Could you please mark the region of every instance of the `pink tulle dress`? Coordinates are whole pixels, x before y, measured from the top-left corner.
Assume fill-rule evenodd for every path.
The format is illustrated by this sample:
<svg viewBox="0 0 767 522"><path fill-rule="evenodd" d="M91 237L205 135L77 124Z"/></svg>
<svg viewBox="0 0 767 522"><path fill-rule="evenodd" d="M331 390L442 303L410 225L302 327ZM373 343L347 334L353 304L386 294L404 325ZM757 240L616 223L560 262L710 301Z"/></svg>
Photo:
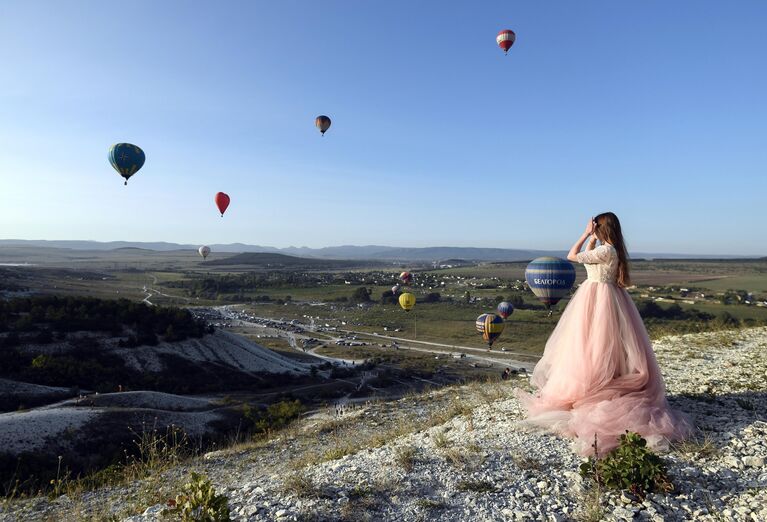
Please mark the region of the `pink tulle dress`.
<svg viewBox="0 0 767 522"><path fill-rule="evenodd" d="M583 455L592 455L595 433L598 439L598 451L601 456L617 446L621 435L627 430L639 433L647 439L649 448L666 449L669 441L686 437L690 431L690 424L685 415L670 409L665 396L665 386L646 330L636 307L626 290L617 285L618 254L613 246L606 244L578 254L578 262L585 264L588 278L575 293L546 344L544 354L533 371L531 382L539 390L534 396L518 390L518 395L529 416L523 423L545 428L565 436L574 437L574 450Z"/></svg>

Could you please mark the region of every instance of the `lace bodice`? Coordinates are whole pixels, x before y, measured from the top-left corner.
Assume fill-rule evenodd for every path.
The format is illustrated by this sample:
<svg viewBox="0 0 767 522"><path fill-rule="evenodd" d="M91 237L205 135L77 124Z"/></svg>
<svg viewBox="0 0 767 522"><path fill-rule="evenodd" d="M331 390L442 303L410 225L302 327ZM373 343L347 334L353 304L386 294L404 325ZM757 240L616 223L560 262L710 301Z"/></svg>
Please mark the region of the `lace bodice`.
<svg viewBox="0 0 767 522"><path fill-rule="evenodd" d="M615 249L612 245L604 244L589 251L585 251L577 254L577 258L578 262L584 264L588 275L587 281L616 284L617 280L617 274L619 258Z"/></svg>

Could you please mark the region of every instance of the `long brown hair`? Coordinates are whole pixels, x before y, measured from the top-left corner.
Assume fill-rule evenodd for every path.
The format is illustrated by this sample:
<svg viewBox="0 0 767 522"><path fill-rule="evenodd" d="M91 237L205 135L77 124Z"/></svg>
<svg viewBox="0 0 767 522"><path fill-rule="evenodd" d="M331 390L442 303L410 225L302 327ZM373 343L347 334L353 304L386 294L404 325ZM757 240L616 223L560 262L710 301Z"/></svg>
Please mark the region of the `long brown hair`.
<svg viewBox="0 0 767 522"><path fill-rule="evenodd" d="M606 212L598 215L594 218L596 224L595 231L598 239L603 243L607 242L615 248L619 259L617 275L617 281L619 286L624 287L631 286L629 271L628 256L618 217L613 212Z"/></svg>

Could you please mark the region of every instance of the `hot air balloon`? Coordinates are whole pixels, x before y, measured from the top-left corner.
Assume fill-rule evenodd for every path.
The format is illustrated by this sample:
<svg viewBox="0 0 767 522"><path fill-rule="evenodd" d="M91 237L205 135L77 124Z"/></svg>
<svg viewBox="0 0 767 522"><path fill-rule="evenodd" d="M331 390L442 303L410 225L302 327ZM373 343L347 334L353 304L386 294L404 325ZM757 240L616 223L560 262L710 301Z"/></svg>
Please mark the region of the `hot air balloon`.
<svg viewBox="0 0 767 522"><path fill-rule="evenodd" d="M222 192L218 192L215 196L215 202L223 218L224 213L228 207L230 203L230 197L226 194Z"/></svg>
<svg viewBox="0 0 767 522"><path fill-rule="evenodd" d="M478 332L482 334L490 349L494 341L500 336L504 329L505 324L502 318L497 315L491 313L487 313L479 316L476 321L475 325Z"/></svg>
<svg viewBox="0 0 767 522"><path fill-rule="evenodd" d="M398 285L394 285L391 289L393 295L396 295L400 290L400 286Z"/></svg>
<svg viewBox="0 0 767 522"><path fill-rule="evenodd" d="M509 49L511 48L515 41L516 37L515 33L512 30L506 29L500 31L497 36L496 40L499 47L507 54Z"/></svg>
<svg viewBox="0 0 767 522"><path fill-rule="evenodd" d="M574 283L576 276L575 268L570 262L559 258L546 256L538 258L529 263L525 272L525 277L529 286L538 299L549 307L549 310L568 294Z"/></svg>
<svg viewBox="0 0 767 522"><path fill-rule="evenodd" d="M508 318L512 314L514 310L513 305L506 301L504 301L498 304L497 310L499 315L504 319Z"/></svg>
<svg viewBox="0 0 767 522"><path fill-rule="evenodd" d="M109 155L109 160L114 169L125 179L125 185L127 185L127 180L139 170L143 165L145 161L145 154L142 149L135 145L128 143L117 143L110 148Z"/></svg>
<svg viewBox="0 0 767 522"><path fill-rule="evenodd" d="M330 128L331 124L331 119L327 116L321 115L316 117L315 121L315 125L320 131L323 136L326 131Z"/></svg>
<svg viewBox="0 0 767 522"><path fill-rule="evenodd" d="M399 275L401 281L406 285L411 283L413 279L413 275L409 272L405 271Z"/></svg>
<svg viewBox="0 0 767 522"><path fill-rule="evenodd" d="M413 294L405 292L401 294L399 298L399 303L402 308L407 312L409 312L415 306L416 302L416 298Z"/></svg>
<svg viewBox="0 0 767 522"><path fill-rule="evenodd" d="M200 246L198 250L199 255L203 257L203 259L206 259L208 255L209 255L211 251L210 247L206 246Z"/></svg>

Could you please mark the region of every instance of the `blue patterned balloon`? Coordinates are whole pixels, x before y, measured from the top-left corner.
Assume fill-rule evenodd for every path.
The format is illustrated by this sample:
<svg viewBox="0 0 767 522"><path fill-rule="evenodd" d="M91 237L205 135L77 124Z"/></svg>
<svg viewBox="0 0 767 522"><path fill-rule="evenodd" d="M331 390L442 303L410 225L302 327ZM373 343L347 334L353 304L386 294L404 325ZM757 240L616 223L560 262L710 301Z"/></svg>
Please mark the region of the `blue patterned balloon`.
<svg viewBox="0 0 767 522"><path fill-rule="evenodd" d="M561 299L567 295L575 282L576 274L574 266L568 261L554 257L540 257L528 264L525 273L525 277L529 286L538 299L549 307L557 304Z"/></svg>
<svg viewBox="0 0 767 522"><path fill-rule="evenodd" d="M110 148L109 155L109 160L114 169L126 180L124 185L127 185L127 180L139 170L143 165L145 161L145 155L142 149L135 145L128 143L117 143Z"/></svg>
<svg viewBox="0 0 767 522"><path fill-rule="evenodd" d="M513 313L514 309L512 304L506 301L502 301L497 307L498 314L504 319L508 317Z"/></svg>

